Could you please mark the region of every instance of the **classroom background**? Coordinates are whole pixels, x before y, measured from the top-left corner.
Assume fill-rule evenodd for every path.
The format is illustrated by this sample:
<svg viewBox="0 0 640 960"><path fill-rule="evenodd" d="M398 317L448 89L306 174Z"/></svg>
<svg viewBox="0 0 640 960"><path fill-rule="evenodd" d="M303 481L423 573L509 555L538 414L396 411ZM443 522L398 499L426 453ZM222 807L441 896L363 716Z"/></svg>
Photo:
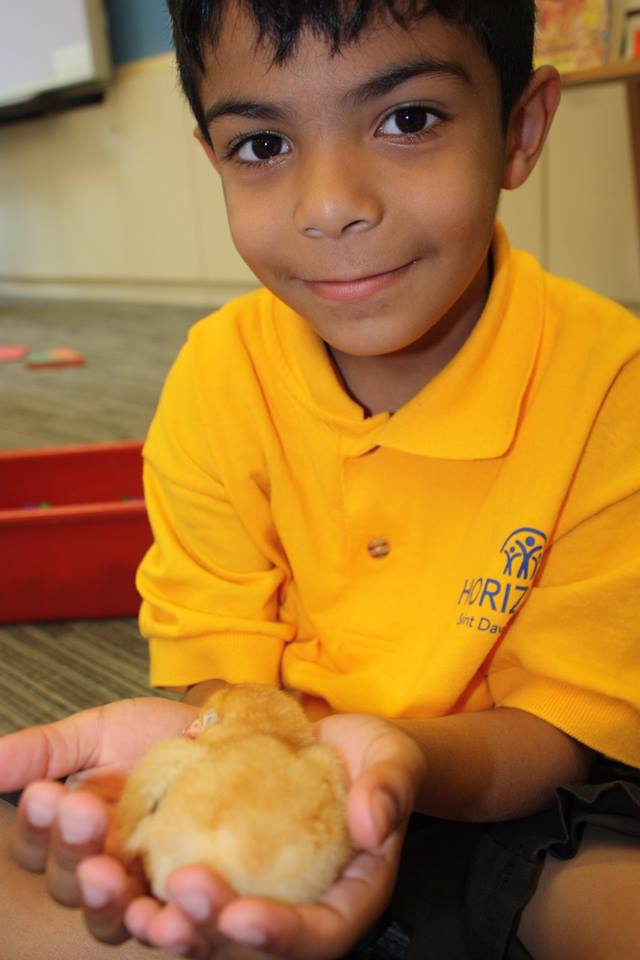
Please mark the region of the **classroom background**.
<svg viewBox="0 0 640 960"><path fill-rule="evenodd" d="M113 69L103 103L0 128L0 295L213 304L254 287L254 278L233 249L226 226L221 189L191 135L194 124L177 85L164 0L107 0ZM626 304L640 304L640 263L636 189L625 83L599 83L567 88L543 161L528 185L503 199L501 214L514 244L531 251L551 270L583 282Z"/></svg>
<svg viewBox="0 0 640 960"><path fill-rule="evenodd" d="M0 125L0 550L4 568L0 589L0 733L122 696L150 693L146 683L146 652L137 632L133 608L113 608L108 586L104 591L106 616L88 616L85 606L74 616L74 591L69 594L69 571L90 572L105 555L105 545L127 537L101 526L88 544L75 542L63 515L88 482L72 477L54 497L46 487L46 461L36 459L20 479L17 460L26 450L140 441L145 434L164 376L190 324L234 296L255 288L257 282L231 246L219 184L192 136L193 121L178 87L164 0L105 0L112 67L101 101ZM532 252L548 270L584 283L640 312L640 63L640 58L566 73L563 102L540 166L523 189L503 196L500 214L514 245ZM62 615L39 605L45 580L35 560L43 557L50 563L45 582L60 599ZM111 513L135 514L138 477L113 496L125 504ZM52 350L75 351L76 364L26 364L31 353L50 358ZM40 531L55 529L56 509L62 519L57 542L39 541ZM12 0L0 0L0 23L15 8ZM36 475L43 483L27 495L22 493ZM14 347L19 354L3 362L1 349Z"/></svg>

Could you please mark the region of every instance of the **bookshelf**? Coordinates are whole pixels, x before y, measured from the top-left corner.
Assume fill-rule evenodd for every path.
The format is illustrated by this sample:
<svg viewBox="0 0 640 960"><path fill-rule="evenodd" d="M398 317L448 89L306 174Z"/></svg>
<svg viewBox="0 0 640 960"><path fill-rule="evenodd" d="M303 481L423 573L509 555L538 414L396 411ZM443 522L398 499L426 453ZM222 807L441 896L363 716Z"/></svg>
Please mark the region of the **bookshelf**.
<svg viewBox="0 0 640 960"><path fill-rule="evenodd" d="M566 72L561 74L562 86L567 87L572 87L614 82L622 82L629 83L640 82L640 59L627 61L619 61L595 68Z"/></svg>
<svg viewBox="0 0 640 960"><path fill-rule="evenodd" d="M636 220L640 234L640 59L635 60L612 62L600 67L561 73L562 86L567 89L609 83L621 83L625 85L626 93L634 176L635 193Z"/></svg>

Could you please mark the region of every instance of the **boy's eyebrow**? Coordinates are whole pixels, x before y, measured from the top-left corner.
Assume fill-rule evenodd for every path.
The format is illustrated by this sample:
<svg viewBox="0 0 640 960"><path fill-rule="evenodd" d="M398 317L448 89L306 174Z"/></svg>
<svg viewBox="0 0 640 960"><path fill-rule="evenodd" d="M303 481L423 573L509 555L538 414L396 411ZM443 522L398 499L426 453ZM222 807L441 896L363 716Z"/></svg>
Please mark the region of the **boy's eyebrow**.
<svg viewBox="0 0 640 960"><path fill-rule="evenodd" d="M356 104L362 104L386 93L414 77L427 75L447 77L460 80L467 85L471 85L472 81L468 72L460 63L428 58L405 62L388 67L348 92L343 99ZM208 125L221 116L232 115L255 119L283 122L289 118L289 112L273 102L247 100L230 96L214 102L205 112L205 121Z"/></svg>
<svg viewBox="0 0 640 960"><path fill-rule="evenodd" d="M417 76L442 76L460 80L467 85L472 85L472 79L465 67L455 61L445 61L433 58L425 58L406 62L391 66L386 68L348 93L346 99L350 100L356 104L362 104L386 93L405 82Z"/></svg>
<svg viewBox="0 0 640 960"><path fill-rule="evenodd" d="M253 101L230 97L215 102L205 111L205 120L207 125L222 116L231 115L240 116L252 119L270 120L277 122L284 122L288 116L287 111L270 102Z"/></svg>

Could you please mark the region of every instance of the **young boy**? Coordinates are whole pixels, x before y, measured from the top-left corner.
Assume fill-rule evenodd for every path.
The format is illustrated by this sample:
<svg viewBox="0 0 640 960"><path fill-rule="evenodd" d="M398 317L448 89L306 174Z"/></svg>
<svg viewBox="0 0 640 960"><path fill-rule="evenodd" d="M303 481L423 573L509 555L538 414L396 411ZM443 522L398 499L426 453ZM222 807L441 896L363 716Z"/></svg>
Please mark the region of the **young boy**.
<svg viewBox="0 0 640 960"><path fill-rule="evenodd" d="M181 731L213 684L253 680L298 689L322 739L340 747L351 778L348 821L360 853L321 902L299 908L238 897L198 866L175 873L168 906L144 896L115 860L101 854L109 813L92 791L39 782L25 791L14 846L16 859L34 871L47 868L50 891L61 902L83 904L89 929L109 944L129 938L193 957L224 956L229 940L284 957L314 960L348 955L456 960L628 958L640 956L640 659L637 646L638 580L640 326L633 316L576 285L547 276L529 256L512 251L495 217L500 190L523 184L540 155L559 97L558 76L549 67L531 73L534 0L435 0L425 3L171 2L181 79L198 121L197 136L223 184L234 242L266 289L227 305L195 328L168 378L145 451L147 500L156 542L140 567L141 627L150 644L153 683L188 689L184 703L156 700L113 705L0 741L0 789L84 770L85 783L113 799L122 775L151 739Z"/></svg>

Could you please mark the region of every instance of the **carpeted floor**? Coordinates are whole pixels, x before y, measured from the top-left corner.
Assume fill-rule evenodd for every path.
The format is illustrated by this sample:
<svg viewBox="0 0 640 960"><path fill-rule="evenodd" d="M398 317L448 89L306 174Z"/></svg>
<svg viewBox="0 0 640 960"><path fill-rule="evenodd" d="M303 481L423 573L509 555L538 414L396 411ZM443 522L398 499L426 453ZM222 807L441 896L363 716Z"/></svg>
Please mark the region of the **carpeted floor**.
<svg viewBox="0 0 640 960"><path fill-rule="evenodd" d="M19 727L46 722L66 715L71 712L129 696L148 695L146 648L139 635L135 620L114 620L70 621L19 624L0 627L0 733L6 733Z"/></svg>
<svg viewBox="0 0 640 960"><path fill-rule="evenodd" d="M166 373L192 322L214 308L19 301L0 300L0 345L27 343L35 351L61 346L79 349L87 360L83 367L30 371L21 363L0 363L0 450L144 438ZM74 711L132 695L148 695L146 646L139 635L135 619L0 624L0 735L27 725L54 720ZM4 565L12 561L2 552L2 531L0 523L0 556Z"/></svg>
<svg viewBox="0 0 640 960"><path fill-rule="evenodd" d="M85 356L85 366L60 369L27 370L23 363L0 363L0 449L19 449L52 445L142 438L145 434L167 371L192 323L213 308L27 301L8 301L0 299L0 345L25 344L34 352L59 347L75 348Z"/></svg>

